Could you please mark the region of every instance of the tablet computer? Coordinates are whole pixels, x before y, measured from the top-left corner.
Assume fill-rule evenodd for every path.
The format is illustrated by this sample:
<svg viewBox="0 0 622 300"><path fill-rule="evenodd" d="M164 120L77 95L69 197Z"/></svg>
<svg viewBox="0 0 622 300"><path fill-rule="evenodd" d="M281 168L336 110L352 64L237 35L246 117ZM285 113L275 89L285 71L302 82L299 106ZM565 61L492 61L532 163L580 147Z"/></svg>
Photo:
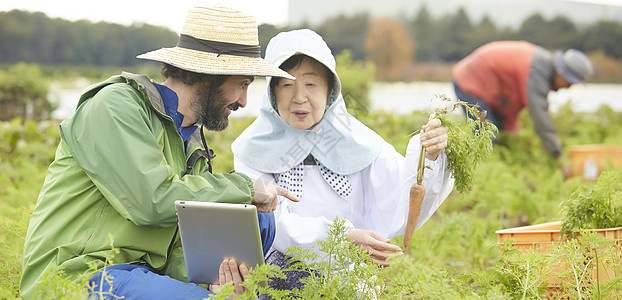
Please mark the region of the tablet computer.
<svg viewBox="0 0 622 300"><path fill-rule="evenodd" d="M224 258L235 258L238 263L244 263L251 268L264 263L261 239L256 208L252 205L246 204L215 203L191 201L175 201L175 207L178 218L179 229L189 282L208 284L218 282L219 267Z"/></svg>

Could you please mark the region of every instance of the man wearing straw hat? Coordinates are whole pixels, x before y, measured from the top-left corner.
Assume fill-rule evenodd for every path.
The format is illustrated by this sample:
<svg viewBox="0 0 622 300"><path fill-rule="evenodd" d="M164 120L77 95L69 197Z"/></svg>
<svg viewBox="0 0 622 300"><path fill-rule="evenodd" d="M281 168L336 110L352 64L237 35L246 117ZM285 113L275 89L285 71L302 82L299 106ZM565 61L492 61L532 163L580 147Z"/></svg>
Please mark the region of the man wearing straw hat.
<svg viewBox="0 0 622 300"><path fill-rule="evenodd" d="M141 75L124 73L92 86L81 96L75 113L60 124L61 141L54 160L50 166L30 221L24 247L23 272L20 284L20 294L25 298L46 297L46 287L39 282L53 272L61 271L75 281L89 277L89 293L99 296L107 294L128 299L199 299L209 297L211 292L187 281L174 206L174 200L187 200L254 204L258 210L264 250L269 249L274 237L274 218L271 212L275 209L278 195L297 201L288 191L275 185L252 180L240 173L212 174L210 162L214 155L205 142L202 129L221 131L227 126L230 112L246 105L247 86L258 76L294 77L260 59L257 25L253 17L227 8L194 7L189 11L176 48L165 48L142 54L138 58L163 62L164 83L158 84ZM221 284L233 280L238 294L244 291L240 284L248 273L247 266L239 265L233 260L225 260L221 266Z"/></svg>

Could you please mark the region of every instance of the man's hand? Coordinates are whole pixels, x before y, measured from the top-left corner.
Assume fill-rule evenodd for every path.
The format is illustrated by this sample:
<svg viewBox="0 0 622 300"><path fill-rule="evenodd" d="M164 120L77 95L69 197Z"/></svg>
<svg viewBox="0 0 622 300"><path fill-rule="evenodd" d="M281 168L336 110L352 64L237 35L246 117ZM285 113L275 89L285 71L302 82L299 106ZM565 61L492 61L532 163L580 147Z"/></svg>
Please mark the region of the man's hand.
<svg viewBox="0 0 622 300"><path fill-rule="evenodd" d="M388 266L391 264L386 260L391 257L403 254L402 249L398 246L390 244L390 240L383 238L375 232L371 230L354 229L349 231L348 235L348 239L358 246L359 246L370 253L371 260L383 266Z"/></svg>
<svg viewBox="0 0 622 300"><path fill-rule="evenodd" d="M444 127L439 119L433 119L421 128L421 133L420 137L421 145L426 148L425 154L426 158L433 161L436 160L441 151L447 147L448 137L448 130L445 126Z"/></svg>
<svg viewBox="0 0 622 300"><path fill-rule="evenodd" d="M240 295L246 292L246 288L242 285L244 278L250 274L248 267L244 264L238 265L235 259L224 259L219 268L219 284L211 284L208 289L213 292L217 292L220 288L222 286L229 282L233 282L234 286L235 294L239 296Z"/></svg>
<svg viewBox="0 0 622 300"><path fill-rule="evenodd" d="M261 179L257 179L253 181L255 193L252 203L256 207L258 212L271 212L275 210L277 206L278 200L278 196L283 196L291 201L298 202L299 200L295 195L286 189L277 185L274 183L269 181L265 181Z"/></svg>

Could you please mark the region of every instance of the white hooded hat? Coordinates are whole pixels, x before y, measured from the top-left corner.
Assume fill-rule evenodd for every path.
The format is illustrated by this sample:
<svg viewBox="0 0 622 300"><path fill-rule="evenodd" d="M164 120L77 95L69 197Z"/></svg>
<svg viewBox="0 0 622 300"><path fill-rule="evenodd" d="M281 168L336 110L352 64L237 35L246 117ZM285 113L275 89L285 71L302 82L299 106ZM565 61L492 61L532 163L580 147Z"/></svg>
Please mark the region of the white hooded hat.
<svg viewBox="0 0 622 300"><path fill-rule="evenodd" d="M341 175L348 175L359 171L370 165L381 152L384 141L381 137L347 112L344 100L341 94L341 84L335 69L335 60L329 48L321 36L308 29L302 29L280 33L269 41L266 52L266 62L278 66L296 54L303 54L315 59L327 67L334 75L334 89L335 101L329 104L321 121L310 129L304 130L295 128L284 122L272 104L269 77L262 102L259 117L231 144L234 156L249 167L265 173L282 173L298 165L310 154L332 171Z"/></svg>

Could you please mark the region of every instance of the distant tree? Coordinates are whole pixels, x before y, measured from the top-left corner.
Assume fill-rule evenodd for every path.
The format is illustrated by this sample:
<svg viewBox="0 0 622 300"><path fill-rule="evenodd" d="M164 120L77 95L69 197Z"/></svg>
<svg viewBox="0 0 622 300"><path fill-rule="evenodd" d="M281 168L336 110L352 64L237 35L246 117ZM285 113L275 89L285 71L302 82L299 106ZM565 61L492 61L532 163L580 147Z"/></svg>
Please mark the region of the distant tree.
<svg viewBox="0 0 622 300"><path fill-rule="evenodd" d="M601 49L607 55L618 59L622 58L622 23L611 21L600 21L587 28L581 35L580 41L581 43L581 47L586 51L595 51Z"/></svg>
<svg viewBox="0 0 622 300"><path fill-rule="evenodd" d="M445 61L458 61L469 53L472 49L464 46L470 44L469 36L473 29L473 27L463 7L460 7L456 13L441 19L439 27L441 28L441 32L439 32L439 41L437 45L441 58Z"/></svg>
<svg viewBox="0 0 622 300"><path fill-rule="evenodd" d="M526 40L536 44L541 44L547 40L543 32L546 32L547 24L546 20L539 13L535 13L524 20L520 27L518 31L518 38Z"/></svg>
<svg viewBox="0 0 622 300"><path fill-rule="evenodd" d="M469 42L467 48L468 54L474 50L480 46L487 43L500 39L500 35L497 31L495 26L491 19L486 15L485 15L480 22L480 23L472 27L472 31L469 33L468 37Z"/></svg>
<svg viewBox="0 0 622 300"><path fill-rule="evenodd" d="M47 100L48 85L44 80L40 68L35 64L18 63L9 68L6 72L0 69L0 108L0 121L7 121L17 117L21 117L23 121L30 119L37 120L47 119L56 107L56 106Z"/></svg>
<svg viewBox="0 0 622 300"><path fill-rule="evenodd" d="M579 33L574 23L568 18L564 16L557 16L547 24L547 30L549 39L543 42L544 46L551 49L559 49L580 48L579 37Z"/></svg>
<svg viewBox="0 0 622 300"><path fill-rule="evenodd" d="M128 26L101 22L96 24L84 20L73 22L60 19L52 19L41 13L34 13L15 10L8 12L0 12L0 63L28 62L55 65L63 64L80 65L90 65L133 66L142 62L134 57L145 52L163 47L171 47L175 45L178 39L177 34L167 28L139 23Z"/></svg>
<svg viewBox="0 0 622 300"><path fill-rule="evenodd" d="M391 18L371 18L369 24L369 32L365 41L365 50L368 56L374 63L377 69L376 76L381 80L397 80L401 79L403 71L414 63L414 52L416 45L415 43L406 32L404 27L401 22Z"/></svg>
<svg viewBox="0 0 622 300"><path fill-rule="evenodd" d="M258 27L259 42L262 55L262 57L265 57L265 52L268 42L275 36L279 33L283 31L288 31L289 29L285 27L277 27L271 24L260 24Z"/></svg>
<svg viewBox="0 0 622 300"><path fill-rule="evenodd" d="M418 45L418 49L416 51L416 57L418 61L434 61L439 60L438 37L438 30L434 20L430 14L425 3L423 2L418 11L410 23L408 28L411 35Z"/></svg>
<svg viewBox="0 0 622 300"><path fill-rule="evenodd" d="M369 17L367 13L363 13L349 17L342 15L325 20L315 31L322 36L331 49L333 54L340 53L346 49L350 50L354 59L364 59L365 57L364 45L368 30L368 21Z"/></svg>
<svg viewBox="0 0 622 300"><path fill-rule="evenodd" d="M579 45L578 39L579 35L578 31L572 21L566 17L562 16L558 16L550 21L548 21L539 14L534 14L525 20L522 24L517 34L517 39L522 39L552 50L557 49L577 48Z"/></svg>

